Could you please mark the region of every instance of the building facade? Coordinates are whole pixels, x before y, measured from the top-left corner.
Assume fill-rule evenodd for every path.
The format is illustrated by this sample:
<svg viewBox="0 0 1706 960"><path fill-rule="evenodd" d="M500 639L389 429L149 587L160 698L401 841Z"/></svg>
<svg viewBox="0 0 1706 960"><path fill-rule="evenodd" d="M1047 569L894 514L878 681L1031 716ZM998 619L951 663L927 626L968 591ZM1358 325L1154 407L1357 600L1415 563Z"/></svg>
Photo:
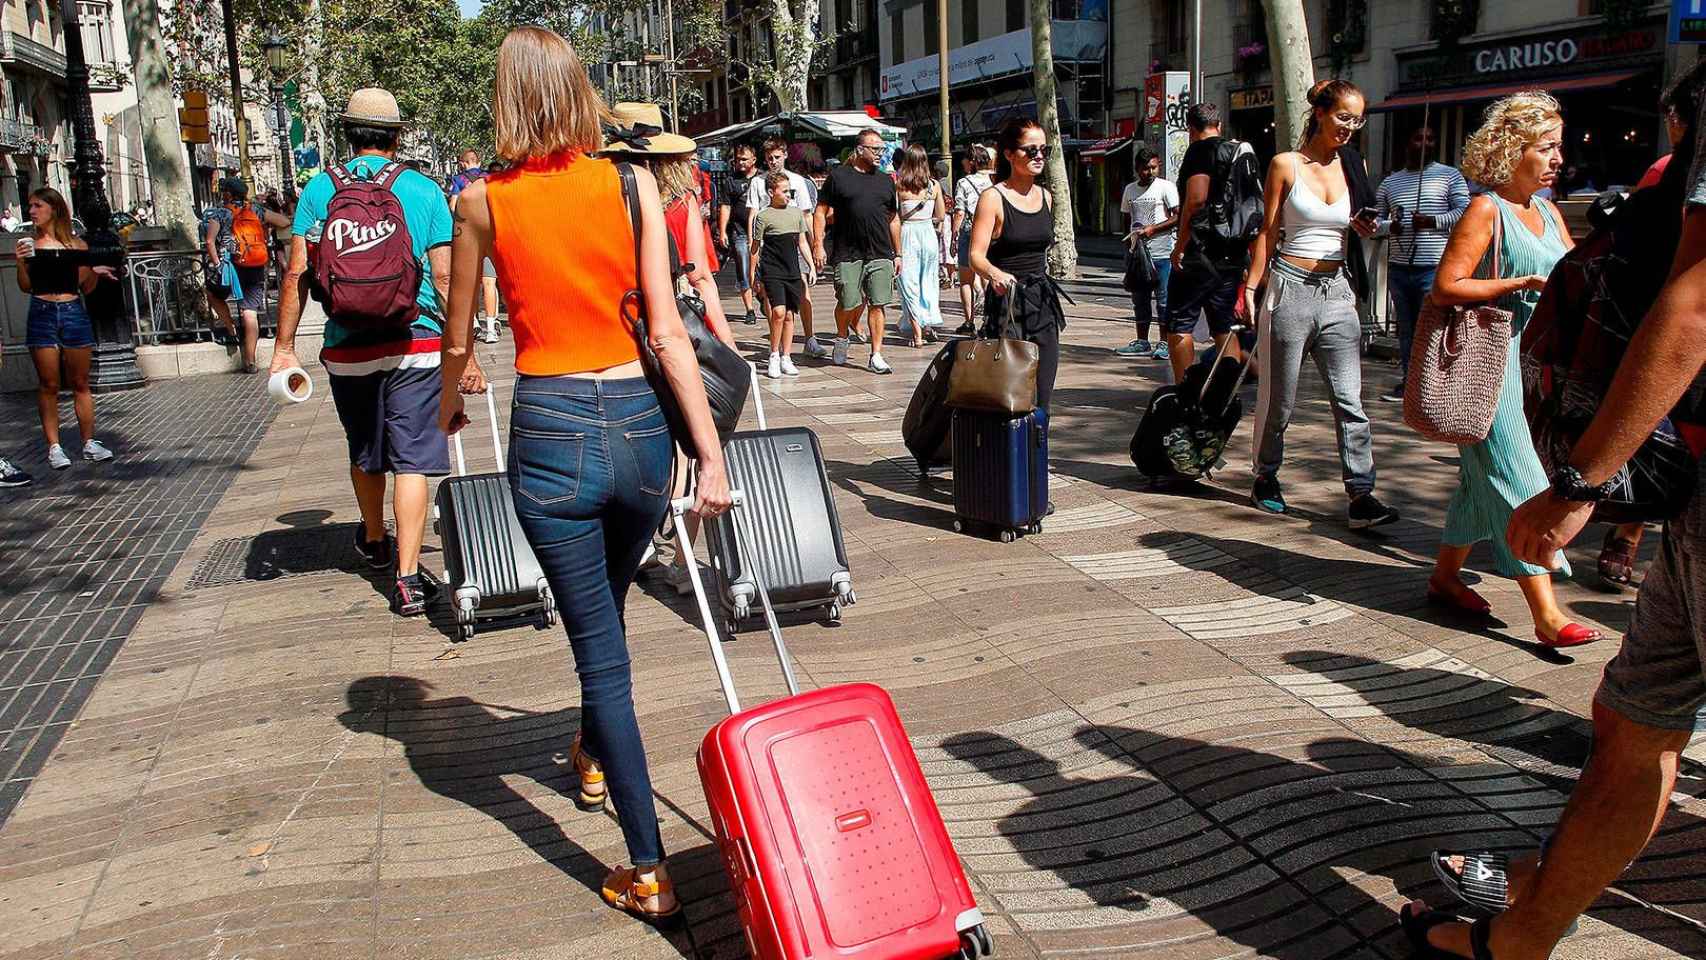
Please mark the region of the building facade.
<svg viewBox="0 0 1706 960"><path fill-rule="evenodd" d="M30 191L45 185L68 191L68 163L71 159L70 140L65 114L65 79L64 26L58 3L51 0L13 0L0 5L0 206L18 210Z"/></svg>
<svg viewBox="0 0 1706 960"><path fill-rule="evenodd" d="M1376 179L1399 163L1410 132L1425 120L1438 131L1443 161L1455 163L1486 105L1504 94L1531 87L1550 89L1561 101L1566 117L1566 161L1580 165L1599 187L1633 183L1650 162L1668 149L1656 101L1663 84L1676 73L1679 50L1666 47L1664 10L1619 3L1608 21L1606 0L1529 0L1523 3L1437 3L1408 0L1304 0L1317 77L1345 76L1364 90L1370 117L1360 144ZM1275 143L1274 100L1262 0L1202 0L1202 97L1220 106L1230 135L1250 141L1264 159L1289 146ZM1193 0L1114 0L1111 25L1110 98L1104 126L1111 137L1134 134L1143 142L1149 118L1180 126L1182 109L1161 118L1147 117L1145 90L1151 76L1191 69ZM1118 228L1117 198L1130 177L1130 149L1114 149L1081 165L1080 184L1095 202L1079 206L1090 227L1109 233Z"/></svg>
<svg viewBox="0 0 1706 960"><path fill-rule="evenodd" d="M1035 115L1029 0L968 0L948 5L948 58L951 141L957 144L989 138L1010 115ZM883 67L877 96L883 114L908 127L914 139L933 145L939 142L940 25L938 7L934 0L882 0L884 23L877 29ZM1109 47L1109 0L1052 0L1052 48L1059 85L1059 107L1063 134L1071 147L1100 138L1105 124L1106 64Z"/></svg>

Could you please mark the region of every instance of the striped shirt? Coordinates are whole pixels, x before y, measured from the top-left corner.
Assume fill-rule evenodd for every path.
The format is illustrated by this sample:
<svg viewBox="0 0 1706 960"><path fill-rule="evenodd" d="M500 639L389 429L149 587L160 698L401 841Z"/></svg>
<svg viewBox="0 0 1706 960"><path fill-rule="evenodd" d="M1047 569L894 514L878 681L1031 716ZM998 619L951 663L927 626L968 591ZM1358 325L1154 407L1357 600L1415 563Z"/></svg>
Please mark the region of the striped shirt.
<svg viewBox="0 0 1706 960"><path fill-rule="evenodd" d="M1416 231L1406 229L1391 240L1389 263L1400 265L1437 266L1441 259L1450 233L1469 204L1470 198L1467 182L1461 172L1453 167L1436 162L1428 164L1424 171L1403 169L1392 172L1382 180L1377 191L1376 206L1379 212L1379 235L1390 236L1391 221L1398 216L1418 213L1435 218L1435 227Z"/></svg>

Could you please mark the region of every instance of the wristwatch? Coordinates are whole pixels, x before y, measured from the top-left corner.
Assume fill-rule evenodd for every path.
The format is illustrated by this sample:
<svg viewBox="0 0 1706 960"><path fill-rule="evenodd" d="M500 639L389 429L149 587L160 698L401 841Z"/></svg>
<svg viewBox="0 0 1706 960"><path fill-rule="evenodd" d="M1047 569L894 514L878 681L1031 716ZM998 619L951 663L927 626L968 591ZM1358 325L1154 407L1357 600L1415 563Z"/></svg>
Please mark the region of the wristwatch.
<svg viewBox="0 0 1706 960"><path fill-rule="evenodd" d="M1551 489L1555 496L1564 501L1583 503L1594 503L1603 500L1608 494L1609 483L1598 486L1589 485L1579 470L1569 465L1559 466L1552 476Z"/></svg>

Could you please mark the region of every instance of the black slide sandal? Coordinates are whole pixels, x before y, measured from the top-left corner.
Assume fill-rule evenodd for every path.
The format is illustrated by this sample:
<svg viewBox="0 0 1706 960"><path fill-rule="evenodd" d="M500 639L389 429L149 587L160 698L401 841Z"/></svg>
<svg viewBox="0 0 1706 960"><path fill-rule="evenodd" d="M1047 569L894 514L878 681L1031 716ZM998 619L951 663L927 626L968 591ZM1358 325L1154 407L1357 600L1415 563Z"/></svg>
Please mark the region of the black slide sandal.
<svg viewBox="0 0 1706 960"><path fill-rule="evenodd" d="M1477 916L1492 916L1507 909L1509 902L1508 871L1510 858L1504 853L1485 851L1473 853L1459 853L1434 849L1430 854L1430 863L1436 876L1449 893L1463 904L1474 909ZM1454 873L1446 863L1447 858L1455 856L1462 857L1464 862L1462 874Z"/></svg>

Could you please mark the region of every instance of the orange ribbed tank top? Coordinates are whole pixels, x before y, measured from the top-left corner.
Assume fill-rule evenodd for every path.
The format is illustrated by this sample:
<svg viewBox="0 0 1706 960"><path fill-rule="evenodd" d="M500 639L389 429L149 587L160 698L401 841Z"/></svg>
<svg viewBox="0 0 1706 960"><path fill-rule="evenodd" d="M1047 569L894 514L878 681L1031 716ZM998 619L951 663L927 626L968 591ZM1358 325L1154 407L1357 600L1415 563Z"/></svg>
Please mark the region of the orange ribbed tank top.
<svg viewBox="0 0 1706 960"><path fill-rule="evenodd" d="M639 349L631 328L619 311L624 295L637 285L633 230L616 168L610 160L567 152L533 159L487 177L487 195L494 235L492 256L516 341L516 370L523 375L552 376L601 370L639 359Z"/></svg>

